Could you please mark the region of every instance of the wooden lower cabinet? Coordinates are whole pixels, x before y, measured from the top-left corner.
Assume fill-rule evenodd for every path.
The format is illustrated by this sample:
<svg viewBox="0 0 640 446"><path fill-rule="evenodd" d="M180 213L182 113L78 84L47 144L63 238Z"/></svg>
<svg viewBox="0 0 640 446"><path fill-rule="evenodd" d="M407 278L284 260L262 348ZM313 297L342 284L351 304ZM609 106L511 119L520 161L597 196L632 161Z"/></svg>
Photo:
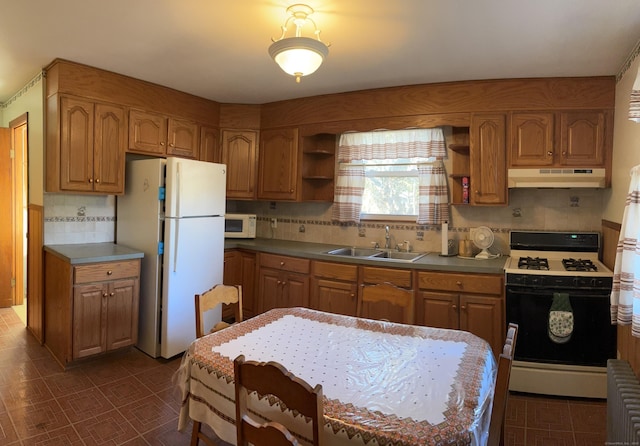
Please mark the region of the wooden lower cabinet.
<svg viewBox="0 0 640 446"><path fill-rule="evenodd" d="M258 294L262 313L274 308L305 307L309 307L310 273L310 261L306 259L271 254L259 253Z"/></svg>
<svg viewBox="0 0 640 446"><path fill-rule="evenodd" d="M359 292L362 293L365 287L383 283L388 283L400 288L408 289L409 290L413 289L413 271L404 269L363 266L361 270L360 288ZM359 305L363 307L360 314L366 314L368 318L379 320L404 320L403 310L386 302L368 303L363 303L361 295L359 298Z"/></svg>
<svg viewBox="0 0 640 446"><path fill-rule="evenodd" d="M353 316L357 316L357 303L358 289L357 285L358 273L358 266L331 262L314 261L312 265L311 291L310 300L310 308L318 310L338 314Z"/></svg>
<svg viewBox="0 0 640 446"><path fill-rule="evenodd" d="M243 313L243 318L247 319L256 315L260 312L256 300L255 282L256 272L256 253L235 250L231 250L224 253L224 268L223 283L227 285L242 285ZM223 319L233 316L233 309L229 307L226 311L223 311Z"/></svg>
<svg viewBox="0 0 640 446"><path fill-rule="evenodd" d="M491 346L496 356L501 351L505 335L504 282L503 275L446 273L436 272L418 272L417 280L419 291L416 297L416 323L420 325L468 331L486 340Z"/></svg>
<svg viewBox="0 0 640 446"><path fill-rule="evenodd" d="M45 344L59 362L64 366L76 360L132 345L137 342L138 327L139 286L140 259L73 265L59 257L47 252L45 258Z"/></svg>

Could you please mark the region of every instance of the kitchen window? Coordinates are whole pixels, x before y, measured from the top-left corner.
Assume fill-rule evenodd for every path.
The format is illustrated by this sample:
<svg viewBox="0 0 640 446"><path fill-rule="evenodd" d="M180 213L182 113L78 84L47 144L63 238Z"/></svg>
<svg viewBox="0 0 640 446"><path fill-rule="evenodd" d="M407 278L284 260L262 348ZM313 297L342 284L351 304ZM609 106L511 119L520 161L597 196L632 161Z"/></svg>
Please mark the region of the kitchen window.
<svg viewBox="0 0 640 446"><path fill-rule="evenodd" d="M333 219L342 222L358 222L362 219L411 219L420 224L439 224L449 219L448 208L448 195L445 171L441 160L446 154L442 129L413 129L394 131L381 131L358 133L349 133L341 135L338 153L338 176L333 211Z"/></svg>

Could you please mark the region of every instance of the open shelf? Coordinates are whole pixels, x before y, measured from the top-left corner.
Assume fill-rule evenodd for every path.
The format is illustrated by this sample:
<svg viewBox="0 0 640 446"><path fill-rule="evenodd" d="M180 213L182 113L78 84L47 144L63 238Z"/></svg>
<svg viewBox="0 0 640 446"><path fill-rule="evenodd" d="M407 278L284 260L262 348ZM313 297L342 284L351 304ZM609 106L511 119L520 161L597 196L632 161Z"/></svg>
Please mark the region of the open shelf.
<svg viewBox="0 0 640 446"><path fill-rule="evenodd" d="M451 172L448 174L451 179L451 201L453 205L470 204L468 199L466 203L463 199L463 185L462 187L463 178L467 178L470 183L470 156L469 131L469 127L454 127L452 130L452 143L447 146L450 151L451 163Z"/></svg>
<svg viewBox="0 0 640 446"><path fill-rule="evenodd" d="M334 195L335 158L337 141L337 134L321 133L302 137L302 197L303 201L325 201L332 202Z"/></svg>

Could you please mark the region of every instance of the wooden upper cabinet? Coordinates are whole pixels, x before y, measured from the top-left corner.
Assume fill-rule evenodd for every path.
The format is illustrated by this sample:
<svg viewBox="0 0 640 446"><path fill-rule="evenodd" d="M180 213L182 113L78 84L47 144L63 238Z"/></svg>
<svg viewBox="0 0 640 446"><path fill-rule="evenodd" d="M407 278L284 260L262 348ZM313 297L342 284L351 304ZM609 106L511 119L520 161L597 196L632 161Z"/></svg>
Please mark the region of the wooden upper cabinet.
<svg viewBox="0 0 640 446"><path fill-rule="evenodd" d="M507 201L506 166L506 126L504 114L474 114L471 119L470 138L470 203L476 205L506 205Z"/></svg>
<svg viewBox="0 0 640 446"><path fill-rule="evenodd" d="M199 160L207 162L220 163L222 162L222 156L219 141L219 131L217 128L206 126L201 126L200 135Z"/></svg>
<svg viewBox="0 0 640 446"><path fill-rule="evenodd" d="M586 112L564 112L560 113L560 161L562 165L581 167L586 166L602 166L605 162L605 112Z"/></svg>
<svg viewBox="0 0 640 446"><path fill-rule="evenodd" d="M182 119L168 118L168 134L167 155L177 156L187 158L198 159L199 133L198 123Z"/></svg>
<svg viewBox="0 0 640 446"><path fill-rule="evenodd" d="M554 162L554 113L512 113L510 126L511 132L510 161L510 166L516 167L545 166L551 166Z"/></svg>
<svg viewBox="0 0 640 446"><path fill-rule="evenodd" d="M59 135L54 128L49 129L52 144L48 147L47 160L47 191L91 192L110 194L120 194L124 192L124 166L126 142L126 122L124 108L116 105L97 103L84 99L71 97L61 97L59 107L60 124ZM55 162L58 154L59 163Z"/></svg>
<svg viewBox="0 0 640 446"><path fill-rule="evenodd" d="M136 110L131 110L129 116L129 146L128 151L138 153L160 156L166 155L197 159L198 155L199 133L198 124L191 121L169 117L161 114Z"/></svg>
<svg viewBox="0 0 640 446"><path fill-rule="evenodd" d="M227 198L246 199L255 199L256 171L256 148L258 140L258 132L253 130L222 130L222 142L221 146L222 158L221 162L227 165Z"/></svg>
<svg viewBox="0 0 640 446"><path fill-rule="evenodd" d="M298 128L281 128L261 131L260 142L258 176L258 184L257 199L283 200L297 200L298 164Z"/></svg>

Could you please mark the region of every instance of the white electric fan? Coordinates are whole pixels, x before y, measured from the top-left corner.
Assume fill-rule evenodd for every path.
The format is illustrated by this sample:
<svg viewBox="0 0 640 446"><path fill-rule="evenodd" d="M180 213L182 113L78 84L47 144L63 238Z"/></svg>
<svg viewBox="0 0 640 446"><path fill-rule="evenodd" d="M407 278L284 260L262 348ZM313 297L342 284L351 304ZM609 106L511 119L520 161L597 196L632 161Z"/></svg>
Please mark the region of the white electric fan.
<svg viewBox="0 0 640 446"><path fill-rule="evenodd" d="M483 226L479 226L473 231L472 238L473 243L482 251L475 256L476 259L490 259L498 256L491 254L488 250L489 247L491 247L494 241L494 235L490 228Z"/></svg>

